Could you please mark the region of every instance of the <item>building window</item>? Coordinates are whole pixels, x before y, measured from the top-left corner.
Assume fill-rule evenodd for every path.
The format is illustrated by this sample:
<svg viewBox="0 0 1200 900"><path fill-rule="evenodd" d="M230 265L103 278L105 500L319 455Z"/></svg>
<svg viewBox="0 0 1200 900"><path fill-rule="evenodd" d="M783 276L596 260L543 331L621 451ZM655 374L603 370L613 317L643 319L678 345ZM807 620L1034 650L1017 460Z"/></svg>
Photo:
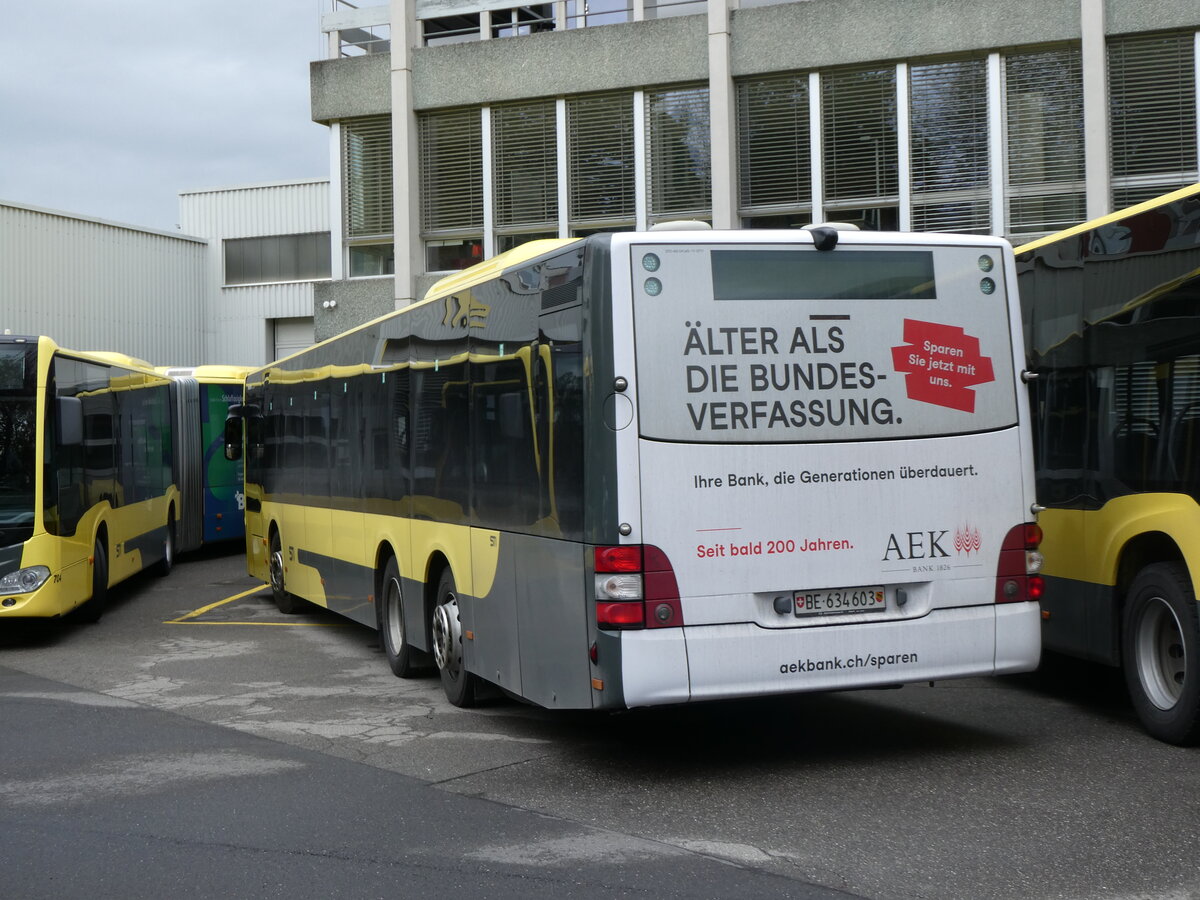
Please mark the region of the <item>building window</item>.
<svg viewBox="0 0 1200 900"><path fill-rule="evenodd" d="M225 274L224 281L225 285L238 285L327 279L331 277L330 252L330 233L316 233L223 240Z"/></svg>
<svg viewBox="0 0 1200 900"><path fill-rule="evenodd" d="M747 227L787 227L794 223L805 224L810 221L812 186L808 74L787 74L767 78L741 81L736 85L739 157L739 211Z"/></svg>
<svg viewBox="0 0 1200 900"><path fill-rule="evenodd" d="M912 226L914 231L943 231L988 234L991 230L986 61L981 58L918 65L910 66L910 87Z"/></svg>
<svg viewBox="0 0 1200 900"><path fill-rule="evenodd" d="M367 277L391 275L395 275L394 258L394 246L391 242L386 244L352 245L348 246L349 266L349 277Z"/></svg>
<svg viewBox="0 0 1200 900"><path fill-rule="evenodd" d="M390 116L374 116L342 121L342 151L345 229L347 238L391 237L393 230L392 144Z"/></svg>
<svg viewBox="0 0 1200 900"><path fill-rule="evenodd" d="M632 5L630 0L566 0L566 22L568 28L578 28L621 23L632 21Z"/></svg>
<svg viewBox="0 0 1200 900"><path fill-rule="evenodd" d="M490 14L492 33L495 38L518 36L554 30L555 26L553 4L540 4L500 10L493 10Z"/></svg>
<svg viewBox="0 0 1200 900"><path fill-rule="evenodd" d="M1108 47L1112 175L1115 208L1123 208L1198 180L1197 166L1195 37L1190 33L1142 35L1111 40Z"/></svg>
<svg viewBox="0 0 1200 900"><path fill-rule="evenodd" d="M829 72L822 75L822 144L824 179L824 204L826 217L854 223L869 229L895 227L899 197L898 154L895 67L860 69Z"/></svg>
<svg viewBox="0 0 1200 900"><path fill-rule="evenodd" d="M711 214L711 156L708 87L696 86L646 92L647 161L649 174L648 206L651 223L676 218L709 218Z"/></svg>
<svg viewBox="0 0 1200 900"><path fill-rule="evenodd" d="M1078 46L1009 55L1005 60L1005 108L1007 123L1007 175L1008 229L1011 234L1050 232L1072 226L1086 218L1085 199L1081 55Z"/></svg>
<svg viewBox="0 0 1200 900"><path fill-rule="evenodd" d="M571 97L566 102L568 140L567 163L568 193L568 223L573 235L599 230L632 226L636 215L633 104L633 93L624 92Z"/></svg>
<svg viewBox="0 0 1200 900"><path fill-rule="evenodd" d="M427 250L427 271L442 271L464 265L445 265L446 260L464 260L463 256L443 254L438 248L447 246L446 242L464 248L482 239L483 221L483 178L481 111L478 107L440 111L423 114L419 121L421 192L420 207L421 229Z"/></svg>
<svg viewBox="0 0 1200 900"><path fill-rule="evenodd" d="M494 222L498 238L498 250L502 251L532 238L548 235L557 237L558 199L556 104L552 99L528 103L498 106L491 108L493 172L492 178Z"/></svg>
<svg viewBox="0 0 1200 900"><path fill-rule="evenodd" d="M454 15L436 18L422 19L421 26L425 46L435 46L480 40L480 13L464 13L459 15Z"/></svg>

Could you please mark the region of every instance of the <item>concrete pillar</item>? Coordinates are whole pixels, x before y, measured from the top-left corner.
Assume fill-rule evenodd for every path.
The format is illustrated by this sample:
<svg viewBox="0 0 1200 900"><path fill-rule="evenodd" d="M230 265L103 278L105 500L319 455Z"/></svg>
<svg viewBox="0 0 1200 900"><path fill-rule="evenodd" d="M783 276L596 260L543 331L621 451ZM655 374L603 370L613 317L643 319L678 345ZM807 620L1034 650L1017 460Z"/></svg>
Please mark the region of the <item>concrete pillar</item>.
<svg viewBox="0 0 1200 900"><path fill-rule="evenodd" d="M395 307L400 308L416 301L415 276L424 272L424 254L420 236L419 209L419 157L417 120L413 107L412 64L412 48L421 44L421 34L416 15L416 0L390 0L391 24L391 71L394 237L395 281Z"/></svg>
<svg viewBox="0 0 1200 900"><path fill-rule="evenodd" d="M1106 28L1105 0L1080 0L1080 11L1084 136L1086 194L1086 217L1091 220L1111 212L1111 175L1109 133L1109 103L1107 75Z"/></svg>
<svg viewBox="0 0 1200 900"><path fill-rule="evenodd" d="M715 229L727 229L737 227L736 130L736 109L731 61L730 11L727 0L708 0L708 39L709 95L712 196L712 224Z"/></svg>

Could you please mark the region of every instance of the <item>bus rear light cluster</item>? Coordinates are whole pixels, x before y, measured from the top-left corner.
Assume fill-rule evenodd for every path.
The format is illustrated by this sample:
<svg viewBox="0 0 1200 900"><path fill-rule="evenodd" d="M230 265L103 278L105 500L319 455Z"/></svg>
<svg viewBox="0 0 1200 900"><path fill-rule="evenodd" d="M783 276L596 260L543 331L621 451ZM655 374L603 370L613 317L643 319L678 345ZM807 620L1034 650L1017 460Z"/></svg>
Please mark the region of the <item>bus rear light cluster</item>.
<svg viewBox="0 0 1200 900"><path fill-rule="evenodd" d="M1035 523L1024 523L1011 528L1002 544L999 556L995 603L1008 603L1040 600L1044 593L1044 580L1039 573L1043 563L1043 557L1038 549L1043 537L1041 528Z"/></svg>
<svg viewBox="0 0 1200 900"><path fill-rule="evenodd" d="M677 582L669 558L658 548L650 544L594 547L595 592L597 624L605 629L629 629L679 627L684 624Z"/></svg>

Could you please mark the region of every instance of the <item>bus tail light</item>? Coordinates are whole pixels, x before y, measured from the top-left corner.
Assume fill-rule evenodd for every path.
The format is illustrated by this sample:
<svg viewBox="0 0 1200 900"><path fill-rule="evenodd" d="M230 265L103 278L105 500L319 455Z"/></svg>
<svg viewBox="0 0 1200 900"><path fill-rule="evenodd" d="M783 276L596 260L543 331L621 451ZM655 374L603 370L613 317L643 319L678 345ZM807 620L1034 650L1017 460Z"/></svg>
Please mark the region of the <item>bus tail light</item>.
<svg viewBox="0 0 1200 900"><path fill-rule="evenodd" d="M1040 600L1044 593L1044 580L1039 573L1044 560L1038 548L1042 539L1042 529L1035 523L1024 523L1009 530L1002 544L999 556L995 602L1004 603Z"/></svg>
<svg viewBox="0 0 1200 900"><path fill-rule="evenodd" d="M672 565L663 551L653 545L621 545L594 548L595 591L597 623L601 628L621 629L679 627L684 624L678 588Z"/></svg>

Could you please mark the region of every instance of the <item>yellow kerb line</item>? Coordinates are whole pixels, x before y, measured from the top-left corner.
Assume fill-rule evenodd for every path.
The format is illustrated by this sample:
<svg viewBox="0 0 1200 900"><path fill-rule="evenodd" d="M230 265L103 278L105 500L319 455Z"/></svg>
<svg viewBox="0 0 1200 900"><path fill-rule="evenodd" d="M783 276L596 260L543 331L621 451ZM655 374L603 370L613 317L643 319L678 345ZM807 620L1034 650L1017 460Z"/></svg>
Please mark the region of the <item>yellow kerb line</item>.
<svg viewBox="0 0 1200 900"><path fill-rule="evenodd" d="M281 622L220 621L216 622L204 622L190 621L216 608L231 602L257 593L270 587L266 585L260 585L190 612L174 620L166 620L163 624L222 626L266 626L289 627L348 627L342 623Z"/></svg>

